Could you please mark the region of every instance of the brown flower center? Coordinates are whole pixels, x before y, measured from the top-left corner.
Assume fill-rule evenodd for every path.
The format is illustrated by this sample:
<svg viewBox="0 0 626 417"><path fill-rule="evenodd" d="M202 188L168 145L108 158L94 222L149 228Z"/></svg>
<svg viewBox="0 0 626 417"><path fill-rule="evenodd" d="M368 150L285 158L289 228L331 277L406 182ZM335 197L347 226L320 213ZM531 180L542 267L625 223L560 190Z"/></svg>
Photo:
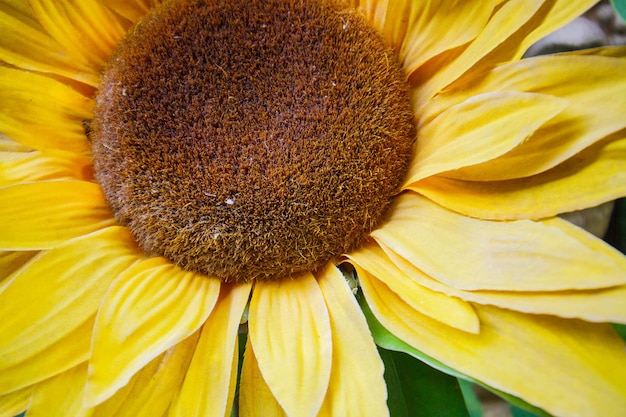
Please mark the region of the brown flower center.
<svg viewBox="0 0 626 417"><path fill-rule="evenodd" d="M165 257L184 268L238 283L256 279L278 279L316 268L357 246L379 221L398 188L407 167L415 135L412 112L403 75L395 55L359 13L327 0L187 0L166 2L139 22L115 51L104 74L91 135L97 178L120 223L129 227L144 251Z"/></svg>

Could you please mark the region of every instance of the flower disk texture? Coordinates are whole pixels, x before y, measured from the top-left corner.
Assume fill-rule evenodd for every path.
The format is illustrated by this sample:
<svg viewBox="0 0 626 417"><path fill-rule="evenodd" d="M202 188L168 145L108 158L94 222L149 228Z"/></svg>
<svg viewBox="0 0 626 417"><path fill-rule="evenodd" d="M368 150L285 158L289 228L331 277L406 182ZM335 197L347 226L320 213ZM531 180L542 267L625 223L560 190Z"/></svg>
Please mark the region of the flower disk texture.
<svg viewBox="0 0 626 417"><path fill-rule="evenodd" d="M398 188L408 165L415 133L407 85L394 53L358 13L326 1L299 2L230 0L218 2L194 1L176 2L162 6L143 19L120 44L108 64L99 96L92 136L97 177L120 223L128 226L145 251L168 258L183 268L229 280L278 279L322 266L332 258L353 249L376 226Z"/></svg>

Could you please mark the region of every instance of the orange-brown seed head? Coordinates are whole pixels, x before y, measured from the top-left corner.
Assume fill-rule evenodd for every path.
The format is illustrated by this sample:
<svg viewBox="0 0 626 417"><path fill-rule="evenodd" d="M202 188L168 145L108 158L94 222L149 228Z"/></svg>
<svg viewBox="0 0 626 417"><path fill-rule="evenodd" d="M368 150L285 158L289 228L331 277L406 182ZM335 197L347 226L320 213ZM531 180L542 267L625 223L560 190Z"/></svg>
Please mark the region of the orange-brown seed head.
<svg viewBox="0 0 626 417"><path fill-rule="evenodd" d="M153 11L135 26L111 57L99 92L91 136L97 178L120 223L129 227L142 248L152 254L163 256L184 268L231 281L278 279L316 268L357 246L379 221L398 188L407 166L416 132L403 74L392 51L358 13L328 0L185 0L169 2Z"/></svg>

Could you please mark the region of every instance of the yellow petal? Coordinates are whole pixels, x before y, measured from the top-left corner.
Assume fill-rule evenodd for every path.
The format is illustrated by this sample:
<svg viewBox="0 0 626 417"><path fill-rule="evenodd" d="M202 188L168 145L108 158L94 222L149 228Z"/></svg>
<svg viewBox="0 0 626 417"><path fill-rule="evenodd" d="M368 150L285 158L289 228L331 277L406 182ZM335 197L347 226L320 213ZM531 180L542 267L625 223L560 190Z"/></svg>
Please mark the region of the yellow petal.
<svg viewBox="0 0 626 417"><path fill-rule="evenodd" d="M559 55L532 58L500 66L485 74L455 86L454 91L440 96L429 104L428 111L435 115L455 104L475 95L491 91L505 91L538 92L566 99L568 106L534 133L526 142L500 157L482 164L466 167L454 173L454 177L469 180L502 180L527 177L547 171L605 137L626 128L626 120L622 109L626 108L626 78L622 76L626 71L626 59L601 56Z"/></svg>
<svg viewBox="0 0 626 417"><path fill-rule="evenodd" d="M479 320L470 304L461 300L432 289L410 279L390 261L380 248L374 243L364 244L363 246L347 255L357 269L359 275L370 274L384 282L397 294L414 309L425 315L452 327L476 334L479 330Z"/></svg>
<svg viewBox="0 0 626 417"><path fill-rule="evenodd" d="M595 0L555 0L550 2L550 8L544 7L544 12L534 20L540 22L519 44L513 59L517 59L521 58L528 48L537 41L555 31L555 30L564 26L571 21L580 16L598 2Z"/></svg>
<svg viewBox="0 0 626 417"><path fill-rule="evenodd" d="M170 405L172 399L179 390L192 357L198 338L198 331L188 338L177 344L152 360L134 375L126 386L121 389L111 398L94 408L92 417L146 417L163 416Z"/></svg>
<svg viewBox="0 0 626 417"><path fill-rule="evenodd" d="M354 297L341 274L334 265L330 264L318 274L318 282L327 306L331 325L333 348L332 367L328 391L318 417L329 416L388 417L386 384L383 377L384 367L380 358L364 317Z"/></svg>
<svg viewBox="0 0 626 417"><path fill-rule="evenodd" d="M278 403L266 383L260 370L249 338L248 337L243 361L239 394L239 412L241 417L285 417L287 416Z"/></svg>
<svg viewBox="0 0 626 417"><path fill-rule="evenodd" d="M24 69L56 74L72 79L80 81L92 86L98 86L100 77L98 69L90 67L83 62L79 62L71 56L67 55L63 49L53 38L48 35L34 16L29 4L25 2L9 0L1 0L0 5L0 44L0 60Z"/></svg>
<svg viewBox="0 0 626 417"><path fill-rule="evenodd" d="M201 334L200 339L179 395L170 412L170 417L208 417L212 416L219 417L230 416L234 392L238 359L237 344L237 334L241 318L249 297L251 285L246 284L234 286L223 286L221 296L203 328Z"/></svg>
<svg viewBox="0 0 626 417"><path fill-rule="evenodd" d="M129 233L124 228L112 227L69 242L37 256L8 279L12 281L0 295L0 352L0 368L13 366L44 350L90 319L95 313L103 295L115 276L132 264L136 259L137 250Z"/></svg>
<svg viewBox="0 0 626 417"><path fill-rule="evenodd" d="M406 32L409 20L407 19L415 5L415 2L400 0L352 0L352 5L362 11L370 25L378 31L388 44L399 50Z"/></svg>
<svg viewBox="0 0 626 417"><path fill-rule="evenodd" d="M428 178L408 186L409 189L416 191L450 209L473 217L496 220L552 217L558 214L596 206L602 203L626 196L626 138L590 147L563 163L543 173L527 178L503 181L467 181L438 177Z"/></svg>
<svg viewBox="0 0 626 417"><path fill-rule="evenodd" d="M135 22L143 16L153 7L154 7L162 2L159 0L135 0L131 1L125 0L102 0L102 3L130 21Z"/></svg>
<svg viewBox="0 0 626 417"><path fill-rule="evenodd" d="M457 370L495 388L519 397L555 415L576 415L621 416L626 408L626 355L623 342L608 325L591 324L575 320L567 320L545 316L532 316L487 306L476 306L481 322L481 332L477 335L459 331L421 315L412 309L382 283L366 278L361 283L366 298L375 315L388 330L415 348Z"/></svg>
<svg viewBox="0 0 626 417"><path fill-rule="evenodd" d="M249 336L264 379L278 402L289 416L316 416L320 408L327 390L330 376L332 356L332 347L331 332L328 313L322 294L314 277L309 273L305 273L293 279L268 282L258 282L255 286L249 309Z"/></svg>
<svg viewBox="0 0 626 417"><path fill-rule="evenodd" d="M433 1L406 2L411 5L411 11L400 18L387 23L393 25L400 21L408 21L406 33L403 37L399 53L406 73L410 75L428 60L446 51L462 45L474 39L484 28L494 8L495 2L491 0L483 1L460 1L439 0ZM401 2L391 1L392 5Z"/></svg>
<svg viewBox="0 0 626 417"><path fill-rule="evenodd" d="M409 168L406 183L411 183L435 174L488 161L507 152L524 141L536 130L566 107L566 101L555 97L542 94L500 92L480 94L448 109L429 123L420 128L416 154Z"/></svg>
<svg viewBox="0 0 626 417"><path fill-rule="evenodd" d="M0 187L25 182L53 180L70 180L74 179L83 180L91 180L92 162L88 157L72 153L46 152L34 151L32 152L0 152Z"/></svg>
<svg viewBox="0 0 626 417"><path fill-rule="evenodd" d="M521 312L535 314L544 314L567 318L578 318L586 321L606 323L607 322L626 323L626 286L613 287L606 289L582 291L544 292L494 291L464 291L446 285L433 279L385 246L384 251L389 258L402 272L407 277L419 284L438 292L470 302L487 305L492 305Z"/></svg>
<svg viewBox="0 0 626 417"><path fill-rule="evenodd" d="M81 61L87 63L93 68L100 70L108 59L115 45L124 37L126 30L113 12L96 0L88 0L60 2L51 0L28 0L40 23L53 38L68 52Z"/></svg>
<svg viewBox="0 0 626 417"><path fill-rule="evenodd" d="M68 416L77 417L91 417L91 411L85 408L82 403L82 397L87 375L87 363L83 362L82 364L44 381L38 384L35 388L27 413L29 417L64 417Z"/></svg>
<svg viewBox="0 0 626 417"><path fill-rule="evenodd" d="M486 56L533 17L544 1L540 0L511 0L500 6L491 17L483 31L457 56L444 63L438 63L436 71L429 71L417 72L419 87L415 91L415 101L416 109L420 110L436 93L456 80L479 61Z"/></svg>
<svg viewBox="0 0 626 417"><path fill-rule="evenodd" d="M78 327L66 334L61 338L56 338L54 342L46 344L44 348L36 349L36 352L30 355L24 355L23 361L6 364L0 361L0 395L25 388L72 368L88 359L94 318L90 317Z"/></svg>
<svg viewBox="0 0 626 417"><path fill-rule="evenodd" d="M95 405L105 400L126 384L136 372L161 353L192 334L203 324L215 305L220 289L220 281L196 273L184 271L161 257L141 261L124 271L112 284L100 305L94 330L92 354L89 363L89 376L85 399L87 405Z"/></svg>
<svg viewBox="0 0 626 417"><path fill-rule="evenodd" d="M20 251L18 252L0 252L0 294L4 291L6 286L10 285L12 280L4 280L10 276L15 277L11 275L30 260L38 252L24 252Z"/></svg>
<svg viewBox="0 0 626 417"><path fill-rule="evenodd" d="M86 97L58 81L39 75L23 71L6 68L0 68L0 131L15 140L27 146L37 149L54 149L85 153L89 152L90 147L85 132L83 121L93 118L92 112L93 100Z"/></svg>
<svg viewBox="0 0 626 417"><path fill-rule="evenodd" d="M46 249L63 243L72 238L84 235L115 224L112 214L98 185L94 183L82 181L48 181L22 184L0 188L0 228L3 232L0 238L0 248L8 250L23 249Z"/></svg>
<svg viewBox="0 0 626 417"><path fill-rule="evenodd" d="M397 197L389 221L371 233L374 238L397 253L433 278L455 288L469 290L547 291L605 288L626 283L626 258L619 256L606 245L600 245L595 238L583 239L574 238L551 221L539 222L524 220L509 222L494 222L475 219L449 211L416 194L408 193Z"/></svg>
<svg viewBox="0 0 626 417"><path fill-rule="evenodd" d="M20 415L27 409L32 393L33 387L28 387L23 389L16 391L6 395L0 396L0 417L12 417Z"/></svg>
<svg viewBox="0 0 626 417"><path fill-rule="evenodd" d="M33 149L25 146L9 138L0 131L0 152L22 153L29 152L33 151Z"/></svg>

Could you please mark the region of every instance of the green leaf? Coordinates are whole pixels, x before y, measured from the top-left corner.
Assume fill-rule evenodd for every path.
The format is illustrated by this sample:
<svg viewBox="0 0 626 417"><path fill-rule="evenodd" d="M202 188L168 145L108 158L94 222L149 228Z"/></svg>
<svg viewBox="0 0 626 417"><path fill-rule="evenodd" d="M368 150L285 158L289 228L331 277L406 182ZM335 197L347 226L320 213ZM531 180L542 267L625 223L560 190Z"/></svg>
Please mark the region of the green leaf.
<svg viewBox="0 0 626 417"><path fill-rule="evenodd" d="M512 416L513 417L537 417L536 414L530 412L526 410L524 410L518 407L512 406L511 405L510 409Z"/></svg>
<svg viewBox="0 0 626 417"><path fill-rule="evenodd" d="M391 417L410 417L414 416L427 417L438 417L442 415L460 417L469 417L457 379L440 372L407 354L401 352L378 349L385 366L385 379L387 384L389 395L388 403Z"/></svg>
<svg viewBox="0 0 626 417"><path fill-rule="evenodd" d="M613 327L621 338L626 342L626 325L622 324L612 324Z"/></svg>
<svg viewBox="0 0 626 417"><path fill-rule="evenodd" d="M484 383L451 368L439 361L417 350L398 338L387 330L382 325L376 318L369 307L362 294L359 291L357 298L364 314L373 337L377 345L388 350L404 352L420 360L430 366L438 370L451 376L469 381L485 388L514 405L520 408L533 413L540 417L550 417L550 414L538 408L527 403L519 398L496 389Z"/></svg>
<svg viewBox="0 0 626 417"><path fill-rule="evenodd" d="M626 0L611 0L613 7L620 17L624 20L626 20Z"/></svg>
<svg viewBox="0 0 626 417"><path fill-rule="evenodd" d="M473 388L473 384L471 382L461 379L457 379L465 400L470 417L483 417L483 409L481 404Z"/></svg>

